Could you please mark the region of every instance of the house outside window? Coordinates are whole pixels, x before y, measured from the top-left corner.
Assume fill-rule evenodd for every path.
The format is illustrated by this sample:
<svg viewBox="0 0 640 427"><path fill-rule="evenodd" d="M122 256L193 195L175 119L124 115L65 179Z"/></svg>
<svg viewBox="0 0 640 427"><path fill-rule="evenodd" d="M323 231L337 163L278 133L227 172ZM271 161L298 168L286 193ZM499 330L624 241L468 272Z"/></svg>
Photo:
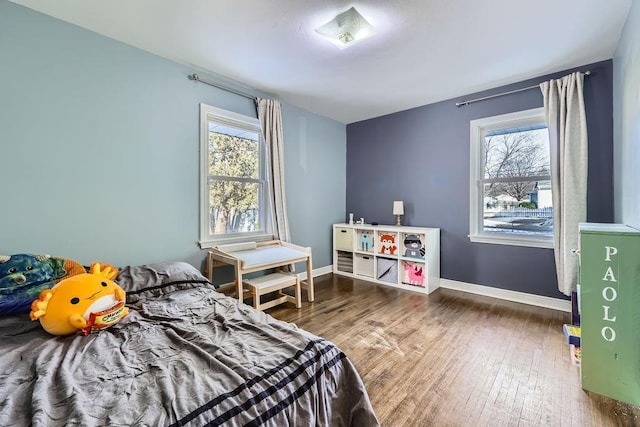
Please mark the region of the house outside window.
<svg viewBox="0 0 640 427"><path fill-rule="evenodd" d="M470 121L471 146L470 191L470 241L475 242L553 248L553 211L548 132L543 107Z"/></svg>
<svg viewBox="0 0 640 427"><path fill-rule="evenodd" d="M271 239L269 206L267 193L265 150L258 119L213 107L205 104L200 104L201 169L200 226L200 244L202 248L212 247L219 244Z"/></svg>

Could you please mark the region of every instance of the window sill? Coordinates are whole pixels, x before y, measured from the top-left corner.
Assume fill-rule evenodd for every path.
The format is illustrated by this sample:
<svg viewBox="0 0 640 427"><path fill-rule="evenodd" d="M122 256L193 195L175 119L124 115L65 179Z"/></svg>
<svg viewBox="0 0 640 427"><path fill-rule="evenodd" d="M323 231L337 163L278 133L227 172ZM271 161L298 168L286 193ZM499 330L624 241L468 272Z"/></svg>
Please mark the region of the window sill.
<svg viewBox="0 0 640 427"><path fill-rule="evenodd" d="M216 239L208 240L201 240L198 242L200 249L209 249L221 245L237 243L266 241L273 240L274 236L270 234L257 234L253 235L248 235L228 237L221 237Z"/></svg>
<svg viewBox="0 0 640 427"><path fill-rule="evenodd" d="M553 240L545 238L536 238L532 237L526 238L521 238L506 236L497 236L475 235L470 235L469 238L472 243L482 243L497 244L515 246L531 247L540 248L553 249Z"/></svg>

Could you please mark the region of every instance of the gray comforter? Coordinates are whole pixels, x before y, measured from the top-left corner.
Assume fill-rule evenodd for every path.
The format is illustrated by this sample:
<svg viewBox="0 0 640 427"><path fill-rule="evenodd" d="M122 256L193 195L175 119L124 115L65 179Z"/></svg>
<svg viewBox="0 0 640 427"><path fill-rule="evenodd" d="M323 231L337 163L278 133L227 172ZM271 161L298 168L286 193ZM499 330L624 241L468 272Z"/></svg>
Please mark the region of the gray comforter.
<svg viewBox="0 0 640 427"><path fill-rule="evenodd" d="M126 291L130 314L119 323L106 330L86 336L52 337L25 315L0 318L0 426L23 425L48 426L64 425L147 426L176 425L365 426L378 425L361 379L347 357L330 342L251 308L217 292L195 268L183 263L123 268L116 280Z"/></svg>

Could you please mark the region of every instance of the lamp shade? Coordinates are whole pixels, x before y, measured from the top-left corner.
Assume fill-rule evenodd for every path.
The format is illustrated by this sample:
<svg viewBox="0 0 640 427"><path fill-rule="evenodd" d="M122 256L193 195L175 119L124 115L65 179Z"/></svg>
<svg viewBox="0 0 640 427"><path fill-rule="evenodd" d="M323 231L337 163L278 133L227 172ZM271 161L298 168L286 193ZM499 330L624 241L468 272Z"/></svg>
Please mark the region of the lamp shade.
<svg viewBox="0 0 640 427"><path fill-rule="evenodd" d="M393 204L393 215L404 215L404 210L403 201L394 201Z"/></svg>

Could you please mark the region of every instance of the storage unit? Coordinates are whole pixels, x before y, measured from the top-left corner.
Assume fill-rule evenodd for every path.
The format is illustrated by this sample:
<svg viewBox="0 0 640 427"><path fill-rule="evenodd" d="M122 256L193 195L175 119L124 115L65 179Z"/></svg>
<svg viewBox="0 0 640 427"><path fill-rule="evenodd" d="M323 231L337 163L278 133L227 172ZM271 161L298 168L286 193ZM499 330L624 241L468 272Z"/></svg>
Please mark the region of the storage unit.
<svg viewBox="0 0 640 427"><path fill-rule="evenodd" d="M579 225L580 235L580 281L581 365L582 387L587 390L635 405L640 405L640 230L619 224L605 224L583 223Z"/></svg>
<svg viewBox="0 0 640 427"><path fill-rule="evenodd" d="M373 226L368 224L334 224L333 272L338 274L423 293L430 293L439 287L440 277L440 251L439 246L440 228L409 227L386 225Z"/></svg>

